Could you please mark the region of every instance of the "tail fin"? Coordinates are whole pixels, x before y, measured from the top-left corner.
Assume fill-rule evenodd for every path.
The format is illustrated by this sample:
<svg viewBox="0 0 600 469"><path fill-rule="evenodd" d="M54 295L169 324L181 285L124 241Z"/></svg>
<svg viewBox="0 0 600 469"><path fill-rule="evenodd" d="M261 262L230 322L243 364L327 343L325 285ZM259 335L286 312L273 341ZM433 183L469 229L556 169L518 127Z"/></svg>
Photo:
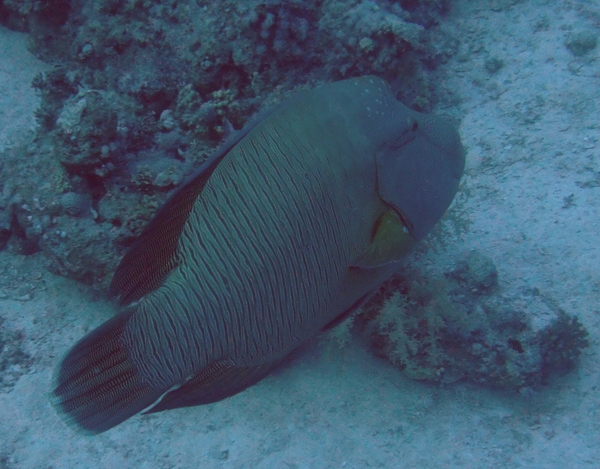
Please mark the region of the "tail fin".
<svg viewBox="0 0 600 469"><path fill-rule="evenodd" d="M122 331L134 310L129 308L87 335L70 350L56 371L54 377L54 388L51 394L52 403L60 415L77 429L90 434L100 433L113 427L146 408L160 397L163 392L152 387L139 375L122 342Z"/></svg>

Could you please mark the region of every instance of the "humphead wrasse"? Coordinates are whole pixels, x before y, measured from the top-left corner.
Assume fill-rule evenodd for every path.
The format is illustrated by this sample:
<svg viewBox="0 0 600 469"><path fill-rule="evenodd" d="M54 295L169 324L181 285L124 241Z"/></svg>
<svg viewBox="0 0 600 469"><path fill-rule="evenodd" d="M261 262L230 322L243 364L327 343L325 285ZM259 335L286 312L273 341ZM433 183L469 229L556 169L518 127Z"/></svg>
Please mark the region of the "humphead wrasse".
<svg viewBox="0 0 600 469"><path fill-rule="evenodd" d="M198 172L168 200L121 261L110 288L125 307L119 314L86 336L69 351L55 373L52 400L59 412L75 427L89 433L100 433L145 410L150 412L214 402L233 395L262 379L292 352L339 317L352 310L393 272L396 262L435 225L452 201L464 168L464 155L457 131L446 119L416 112L397 101L383 80L370 76L333 83L295 95L249 123L204 163Z"/></svg>

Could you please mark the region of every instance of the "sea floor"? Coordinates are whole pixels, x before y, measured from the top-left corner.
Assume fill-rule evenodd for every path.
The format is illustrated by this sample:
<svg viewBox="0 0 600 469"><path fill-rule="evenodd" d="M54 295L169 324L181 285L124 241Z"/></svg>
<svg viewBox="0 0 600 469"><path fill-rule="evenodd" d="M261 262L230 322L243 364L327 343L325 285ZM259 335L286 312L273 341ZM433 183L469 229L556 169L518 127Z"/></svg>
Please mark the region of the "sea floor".
<svg viewBox="0 0 600 469"><path fill-rule="evenodd" d="M6 332L4 347L15 347L14 353L27 358L8 363L0 377L0 469L9 468L327 468L600 468L600 224L600 46L578 57L568 48L580 30L598 33L600 25L599 1L456 1L443 30L460 41L460 51L434 73L443 99L439 111L461 119L460 132L468 152L466 174L454 215L462 227L458 234L416 260L427 270L442 272L472 248L492 258L498 268L501 289L525 285L552 297L568 313L577 315L590 333L590 345L581 356L577 369L538 391L524 395L489 389L467 383L434 386L412 381L387 364L352 344L340 349L332 339L322 338L308 345L299 358L244 392L216 404L136 417L99 436L87 437L74 432L57 416L48 399L53 368L75 340L113 315L115 306L86 287L46 272L41 255L23 257L0 251L0 320ZM31 138L36 97L28 83L45 66L26 52L26 36L0 28L0 150ZM452 215L444 223L453 226Z"/></svg>

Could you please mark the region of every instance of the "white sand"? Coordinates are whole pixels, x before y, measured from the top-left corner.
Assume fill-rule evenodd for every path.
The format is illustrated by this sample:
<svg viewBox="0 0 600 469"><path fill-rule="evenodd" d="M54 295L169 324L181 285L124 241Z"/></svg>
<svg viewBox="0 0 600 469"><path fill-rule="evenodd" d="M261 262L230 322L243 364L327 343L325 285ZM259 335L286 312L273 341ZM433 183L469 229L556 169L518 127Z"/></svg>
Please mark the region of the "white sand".
<svg viewBox="0 0 600 469"><path fill-rule="evenodd" d="M461 53L436 72L441 85L459 98L459 104L444 110L462 118L461 135L469 151L465 183L471 195L464 209L473 223L464 238L451 241L445 252L425 256L440 271L461 254L475 247L492 258L498 266L502 288L524 283L554 297L567 312L578 315L590 332L591 346L583 353L578 370L527 398L464 384L436 387L413 382L358 348L331 351L327 343L312 344L299 360L242 393L217 404L134 418L97 437L82 437L64 425L47 400L52 370L62 355L79 337L114 314L111 305L79 285L44 272L40 281L34 273L43 271L41 257L28 258L25 271L31 273L32 300L0 299L0 316L6 318L5 326L25 332L25 349L35 357L34 365L8 393L0 393L0 468L339 468L596 468L600 467L600 365L598 358L600 268L599 227L600 187L581 188L578 184L600 179L600 59L600 47L576 59L563 45L570 28L599 28L600 8L597 1L461 1L444 27L463 42ZM27 85L42 65L26 53L24 36L0 29L0 147L19 140L31 125L35 99ZM483 63L490 55L504 60L504 66L494 75L488 74ZM19 264L22 259L0 252L0 262ZM535 25L546 17L548 29L535 32ZM491 11L491 5L513 5L501 11ZM573 206L564 209L565 198L572 194Z"/></svg>

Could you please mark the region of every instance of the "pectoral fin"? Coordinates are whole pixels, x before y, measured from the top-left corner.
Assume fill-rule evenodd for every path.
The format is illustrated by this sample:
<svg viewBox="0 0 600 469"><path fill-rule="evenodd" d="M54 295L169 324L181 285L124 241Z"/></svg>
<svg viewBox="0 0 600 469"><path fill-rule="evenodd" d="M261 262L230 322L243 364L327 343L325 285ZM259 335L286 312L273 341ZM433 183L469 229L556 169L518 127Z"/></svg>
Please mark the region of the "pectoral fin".
<svg viewBox="0 0 600 469"><path fill-rule="evenodd" d="M364 268L375 268L399 260L410 252L416 241L409 232L406 226L399 215L395 210L390 208L383 213L376 222L373 233L371 243L366 251L353 265L353 267Z"/></svg>

